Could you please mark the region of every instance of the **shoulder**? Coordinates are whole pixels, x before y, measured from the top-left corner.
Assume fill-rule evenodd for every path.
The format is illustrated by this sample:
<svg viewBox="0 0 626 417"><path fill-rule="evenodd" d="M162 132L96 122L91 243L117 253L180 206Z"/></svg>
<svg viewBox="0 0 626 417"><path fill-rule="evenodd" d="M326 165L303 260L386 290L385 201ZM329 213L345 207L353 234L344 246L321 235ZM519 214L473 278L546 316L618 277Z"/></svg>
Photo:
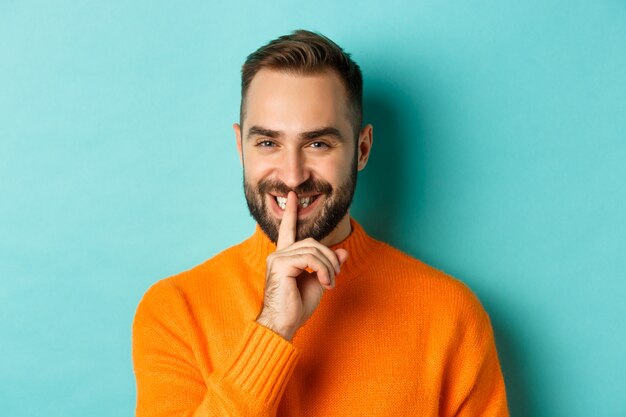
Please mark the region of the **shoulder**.
<svg viewBox="0 0 626 417"><path fill-rule="evenodd" d="M397 285L407 292L409 296L414 297L424 303L429 304L431 308L443 314L461 317L470 315L478 317L487 316L476 294L461 280L410 255L386 243L377 241L378 250L374 267L382 274L390 276Z"/></svg>
<svg viewBox="0 0 626 417"><path fill-rule="evenodd" d="M386 243L377 240L374 261L375 267L392 272L397 276L399 275L405 279L418 280L420 284L430 284L454 291L466 292L469 289L462 282L443 271L430 265L425 262L410 255Z"/></svg>
<svg viewBox="0 0 626 417"><path fill-rule="evenodd" d="M413 309L419 317L415 320L428 323L429 333L437 340L442 343L468 343L474 346L482 346L492 342L492 328L489 316L478 297L466 283L449 274L384 243L386 256L395 263L396 276L400 282L395 292L397 294L402 291L401 295L394 295L395 300L401 299L403 303L395 304L397 309L401 309L400 304L408 305L407 309Z"/></svg>
<svg viewBox="0 0 626 417"><path fill-rule="evenodd" d="M224 250L216 254L210 258L188 269L171 276L163 279L165 286L169 285L183 291L187 291L198 285L205 286L209 286L213 283L219 283L222 275L229 275L236 274L239 269L246 269L247 265L244 261L243 263L242 242Z"/></svg>
<svg viewBox="0 0 626 417"><path fill-rule="evenodd" d="M179 315L181 308L181 295L179 290L174 284L171 278L166 278L158 281L150 286L143 295L138 305L135 315L135 323L141 322L147 320L151 321L165 319L173 319Z"/></svg>
<svg viewBox="0 0 626 417"><path fill-rule="evenodd" d="M211 290L211 286L224 284L225 280L221 276L236 273L237 268L245 268L241 259L240 243L226 249L197 265L168 277L159 280L150 286L143 296L139 304L138 311L153 306L158 306L160 310L169 306L173 308L180 308L182 304L189 302L190 297L206 290Z"/></svg>

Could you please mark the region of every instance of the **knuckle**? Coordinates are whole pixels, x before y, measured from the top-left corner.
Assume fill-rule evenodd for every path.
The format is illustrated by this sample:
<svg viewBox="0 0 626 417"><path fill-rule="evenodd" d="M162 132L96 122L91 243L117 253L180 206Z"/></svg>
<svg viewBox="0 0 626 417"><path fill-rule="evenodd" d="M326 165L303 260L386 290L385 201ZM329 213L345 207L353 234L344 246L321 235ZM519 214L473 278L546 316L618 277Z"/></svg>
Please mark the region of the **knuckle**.
<svg viewBox="0 0 626 417"><path fill-rule="evenodd" d="M311 253L306 253L304 254L303 255L305 260L309 263L318 263L315 261L317 261L316 257Z"/></svg>

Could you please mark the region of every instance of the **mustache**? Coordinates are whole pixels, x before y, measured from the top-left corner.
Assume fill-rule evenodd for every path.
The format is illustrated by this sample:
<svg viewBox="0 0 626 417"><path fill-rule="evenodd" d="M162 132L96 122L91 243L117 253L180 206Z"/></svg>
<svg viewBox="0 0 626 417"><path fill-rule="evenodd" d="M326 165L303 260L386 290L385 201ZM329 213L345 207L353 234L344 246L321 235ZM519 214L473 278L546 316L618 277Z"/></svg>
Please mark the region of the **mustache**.
<svg viewBox="0 0 626 417"><path fill-rule="evenodd" d="M328 182L313 179L309 179L294 188L291 188L281 181L268 179L260 181L258 185L258 191L261 193L269 193L287 195L289 191L293 191L298 195L307 193L318 194L324 194L328 195L332 194L333 188Z"/></svg>

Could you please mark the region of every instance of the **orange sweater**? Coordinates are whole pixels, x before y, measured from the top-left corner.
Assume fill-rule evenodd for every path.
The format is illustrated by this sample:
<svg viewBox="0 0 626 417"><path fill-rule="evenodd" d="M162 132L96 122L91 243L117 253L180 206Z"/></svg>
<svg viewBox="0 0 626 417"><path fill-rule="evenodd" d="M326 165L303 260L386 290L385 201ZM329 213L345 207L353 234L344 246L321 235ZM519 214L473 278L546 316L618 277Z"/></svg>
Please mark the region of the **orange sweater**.
<svg viewBox="0 0 626 417"><path fill-rule="evenodd" d="M350 255L336 281L336 288L325 293L318 308L309 321L299 329L291 343L254 321L262 305L265 277L265 257L276 249L258 227L252 237L190 270L156 283L144 296L138 308L133 326L133 358L137 384L137 416L327 416L508 416L505 391L489 319L473 293L462 283L391 247L368 236L356 222L352 221L352 234L336 247L346 248Z"/></svg>

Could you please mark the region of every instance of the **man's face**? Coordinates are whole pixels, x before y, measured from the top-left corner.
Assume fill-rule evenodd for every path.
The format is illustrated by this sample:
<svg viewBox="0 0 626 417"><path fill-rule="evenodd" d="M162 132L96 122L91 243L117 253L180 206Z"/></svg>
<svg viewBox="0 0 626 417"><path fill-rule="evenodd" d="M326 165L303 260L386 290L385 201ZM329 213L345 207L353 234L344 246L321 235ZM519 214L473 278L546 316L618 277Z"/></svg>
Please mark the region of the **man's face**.
<svg viewBox="0 0 626 417"><path fill-rule="evenodd" d="M270 239L276 243L286 197L291 189L298 195L298 219L296 240L311 237L319 241L330 235L340 222L348 221L348 211L356 185L357 155L354 135L351 125L345 89L338 76L330 71L312 75L297 75L264 69L255 74L247 92L243 132L235 125L244 169L244 191L251 214Z"/></svg>

